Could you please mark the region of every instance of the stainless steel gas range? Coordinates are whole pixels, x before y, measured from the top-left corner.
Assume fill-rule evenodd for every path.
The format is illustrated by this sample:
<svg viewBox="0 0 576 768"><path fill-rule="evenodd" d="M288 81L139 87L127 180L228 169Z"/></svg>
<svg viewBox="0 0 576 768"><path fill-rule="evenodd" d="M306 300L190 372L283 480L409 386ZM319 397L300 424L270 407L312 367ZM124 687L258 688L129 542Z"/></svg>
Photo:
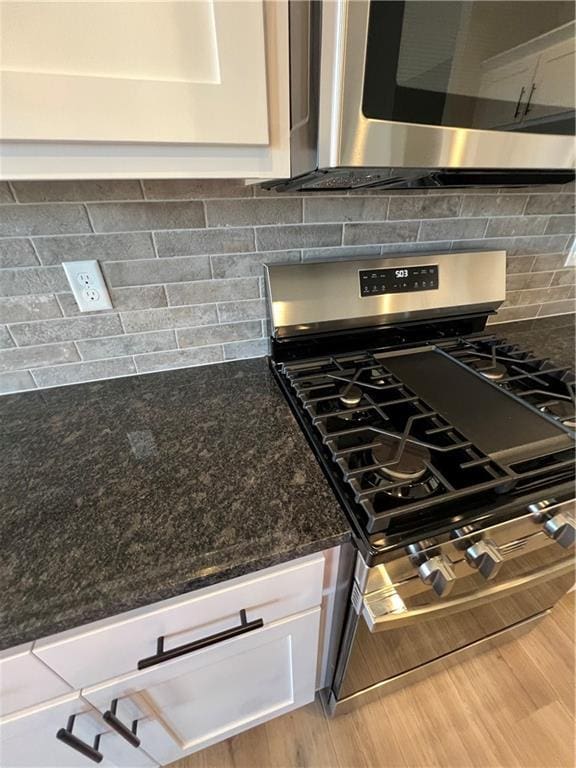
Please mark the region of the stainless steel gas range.
<svg viewBox="0 0 576 768"><path fill-rule="evenodd" d="M331 715L397 688L467 655L508 640L535 625L573 584L575 437L574 374L485 331L487 319L505 298L505 252L486 252L268 266L267 275L271 316L271 368L351 523L355 548L354 570L331 683L322 695Z"/></svg>

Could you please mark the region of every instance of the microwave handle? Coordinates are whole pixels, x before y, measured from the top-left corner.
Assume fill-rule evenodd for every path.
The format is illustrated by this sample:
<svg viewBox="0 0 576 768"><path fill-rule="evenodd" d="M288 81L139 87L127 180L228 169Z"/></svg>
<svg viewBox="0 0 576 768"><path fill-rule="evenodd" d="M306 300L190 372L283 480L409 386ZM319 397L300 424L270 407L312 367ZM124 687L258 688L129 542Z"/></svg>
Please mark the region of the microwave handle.
<svg viewBox="0 0 576 768"><path fill-rule="evenodd" d="M500 598L506 597L531 587L571 573L574 568L573 560L569 559L534 573L489 586L479 592L411 609L407 608L397 591L390 587L365 596L362 603L362 614L370 632L374 633L406 626L418 622L439 618L473 608Z"/></svg>

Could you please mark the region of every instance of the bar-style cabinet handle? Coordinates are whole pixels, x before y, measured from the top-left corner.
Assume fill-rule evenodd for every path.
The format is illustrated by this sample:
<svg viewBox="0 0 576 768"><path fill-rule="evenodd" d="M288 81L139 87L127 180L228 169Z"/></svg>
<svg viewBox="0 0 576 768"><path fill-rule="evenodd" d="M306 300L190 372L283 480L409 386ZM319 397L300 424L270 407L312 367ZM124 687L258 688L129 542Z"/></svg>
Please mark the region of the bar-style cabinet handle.
<svg viewBox="0 0 576 768"><path fill-rule="evenodd" d="M157 638L157 652L155 655L139 660L136 667L140 670L159 664L232 638L263 627L263 619L258 619L248 622L246 616L246 612L243 608L240 612L240 624L235 627L222 631L193 642L179 646L170 650L164 650L164 637Z"/></svg>
<svg viewBox="0 0 576 768"><path fill-rule="evenodd" d="M124 724L116 715L118 703L118 699L114 698L111 703L110 709L104 712L103 719L123 738L135 748L139 747L141 742L140 738L137 735L137 720L133 720L131 728Z"/></svg>
<svg viewBox="0 0 576 768"><path fill-rule="evenodd" d="M99 746L101 734L96 735L94 742L92 746L83 741L72 733L73 728L76 715L70 715L66 728L60 728L56 734L56 738L96 763L100 763L103 759L103 755L99 750Z"/></svg>

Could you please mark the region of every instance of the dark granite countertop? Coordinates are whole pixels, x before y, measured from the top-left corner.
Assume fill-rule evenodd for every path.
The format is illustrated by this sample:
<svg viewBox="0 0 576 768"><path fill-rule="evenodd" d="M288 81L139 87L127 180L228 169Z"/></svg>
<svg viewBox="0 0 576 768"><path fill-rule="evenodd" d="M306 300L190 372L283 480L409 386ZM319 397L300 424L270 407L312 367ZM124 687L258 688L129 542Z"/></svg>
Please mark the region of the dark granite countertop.
<svg viewBox="0 0 576 768"><path fill-rule="evenodd" d="M574 370L575 360L575 314L569 314L546 318L492 325L487 327L487 332L492 333L501 338L505 338L538 356L544 358L549 358L557 364Z"/></svg>
<svg viewBox="0 0 576 768"><path fill-rule="evenodd" d="M349 526L264 360L258 359L0 397L1 442L0 449L0 650L332 546L349 539ZM568 367L574 366L574 315L489 326L487 331Z"/></svg>
<svg viewBox="0 0 576 768"><path fill-rule="evenodd" d="M336 545L350 537L348 524L263 358L258 359L0 397L1 444L0 457L0 650Z"/></svg>

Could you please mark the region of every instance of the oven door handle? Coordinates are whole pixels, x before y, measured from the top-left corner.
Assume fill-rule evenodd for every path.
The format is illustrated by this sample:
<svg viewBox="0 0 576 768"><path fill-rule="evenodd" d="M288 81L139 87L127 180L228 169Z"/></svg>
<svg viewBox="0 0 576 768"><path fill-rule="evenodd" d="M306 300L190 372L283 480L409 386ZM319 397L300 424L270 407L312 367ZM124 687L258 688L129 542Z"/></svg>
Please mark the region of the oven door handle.
<svg viewBox="0 0 576 768"><path fill-rule="evenodd" d="M465 610L469 610L486 603L503 598L531 587L568 574L574 570L573 560L569 559L532 574L491 585L479 592L415 608L407 608L398 592L393 588L388 587L364 596L362 604L362 614L370 632L375 633L445 616Z"/></svg>

